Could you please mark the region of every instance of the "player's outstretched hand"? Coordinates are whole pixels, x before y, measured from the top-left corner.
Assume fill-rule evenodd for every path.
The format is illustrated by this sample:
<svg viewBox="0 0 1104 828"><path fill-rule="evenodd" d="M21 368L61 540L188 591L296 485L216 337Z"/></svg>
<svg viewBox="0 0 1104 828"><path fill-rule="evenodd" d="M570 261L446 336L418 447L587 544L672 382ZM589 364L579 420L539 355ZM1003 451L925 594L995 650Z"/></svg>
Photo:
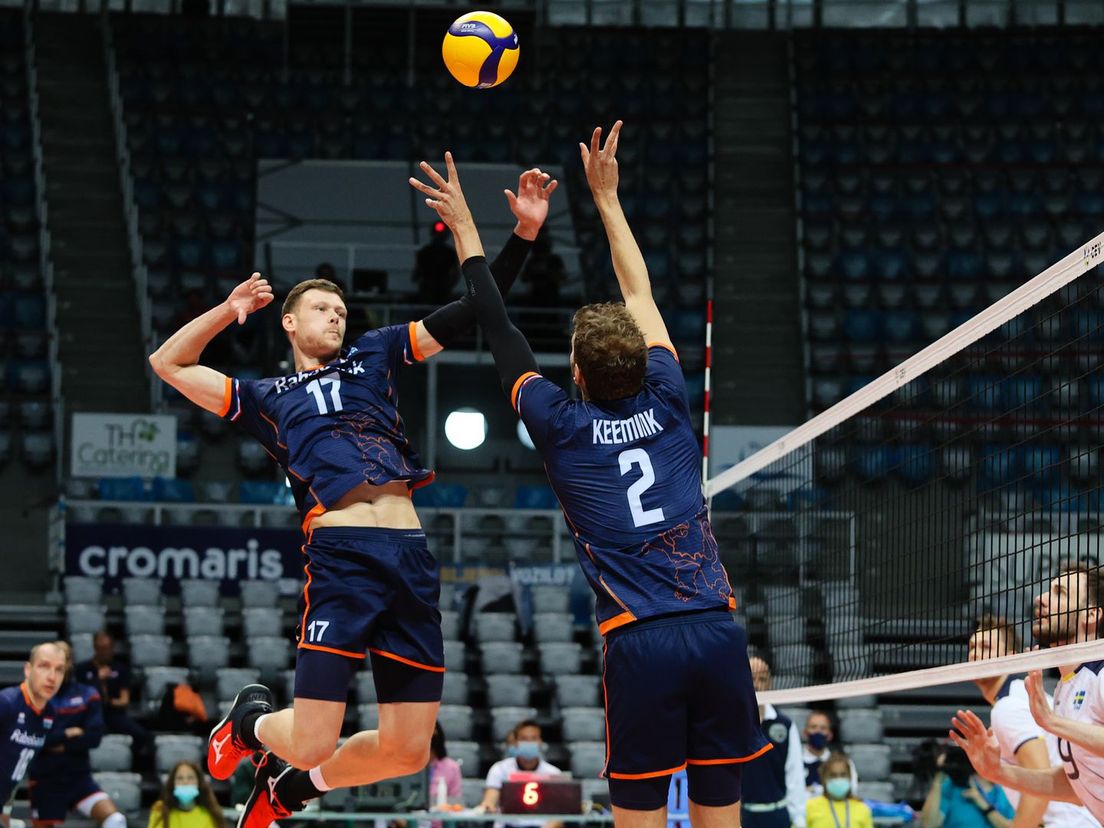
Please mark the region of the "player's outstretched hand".
<svg viewBox="0 0 1104 828"><path fill-rule="evenodd" d="M579 146L588 184L595 198L616 194L619 180L616 153L620 131L624 122L617 120L611 129L604 144L600 146L602 127L596 127L592 135L589 148L582 141Z"/></svg>
<svg viewBox="0 0 1104 828"><path fill-rule="evenodd" d="M1046 730L1051 730L1054 724L1055 714L1047 697L1043 682L1041 671L1036 670L1028 673L1025 679L1025 687L1027 691L1032 715L1038 725Z"/></svg>
<svg viewBox="0 0 1104 828"><path fill-rule="evenodd" d="M426 184L412 176L408 181L412 187L427 196L425 200L427 205L437 211L442 221L454 232L459 224L467 222L474 223L460 184L453 158L450 152L445 152L445 163L448 179L443 178L431 165L424 161L419 164L421 171L430 178L436 188Z"/></svg>
<svg viewBox="0 0 1104 828"><path fill-rule="evenodd" d="M244 324L248 315L268 305L274 298L271 285L258 272L254 272L249 279L236 286L227 299L227 303L236 315L239 324Z"/></svg>
<svg viewBox="0 0 1104 828"><path fill-rule="evenodd" d="M992 733L974 712L959 710L952 721L953 728L949 733L951 741L965 751L977 773L990 781L999 782L1001 760L999 746Z"/></svg>
<svg viewBox="0 0 1104 828"><path fill-rule="evenodd" d="M508 189L504 191L511 211L518 221L515 233L521 237L531 241L535 239L548 214L550 197L559 183L549 175L534 167L520 174L517 194Z"/></svg>

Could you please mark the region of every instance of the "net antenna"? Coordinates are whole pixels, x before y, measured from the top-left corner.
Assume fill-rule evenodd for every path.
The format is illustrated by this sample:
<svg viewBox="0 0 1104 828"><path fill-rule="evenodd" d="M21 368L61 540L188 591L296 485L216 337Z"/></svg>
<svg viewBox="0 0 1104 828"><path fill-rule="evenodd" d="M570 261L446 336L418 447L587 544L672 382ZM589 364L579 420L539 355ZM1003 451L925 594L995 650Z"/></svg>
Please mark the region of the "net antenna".
<svg viewBox="0 0 1104 828"><path fill-rule="evenodd" d="M755 647L769 649L778 687L760 698L778 704L880 693L1079 663L1104 657L1104 639L1075 642L967 665L965 645L977 619L990 610L1010 619L1024 640L1031 642L1033 602L1068 563L1099 568L1104 537L1099 456L1104 437L1104 292L1092 271L1104 258L1102 233L913 355L779 439L706 482L719 544ZM1073 619L1076 609L1057 607L1050 611Z"/></svg>

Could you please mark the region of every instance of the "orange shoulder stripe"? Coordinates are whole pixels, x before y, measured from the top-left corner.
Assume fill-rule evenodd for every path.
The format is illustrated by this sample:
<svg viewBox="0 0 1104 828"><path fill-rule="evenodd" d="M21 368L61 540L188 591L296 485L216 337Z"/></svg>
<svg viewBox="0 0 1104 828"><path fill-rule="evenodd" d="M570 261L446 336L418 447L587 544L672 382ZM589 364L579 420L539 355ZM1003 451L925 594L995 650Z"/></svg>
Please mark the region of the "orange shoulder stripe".
<svg viewBox="0 0 1104 828"><path fill-rule="evenodd" d="M518 399L522 386L531 378L540 376L538 373L530 371L523 374L516 380L511 391L511 405L519 414L518 405Z"/></svg>
<svg viewBox="0 0 1104 828"><path fill-rule="evenodd" d="M653 347L661 347L671 352L677 362L679 359L677 352L673 345L669 342L661 341L653 341L647 343L647 348L649 349Z"/></svg>
<svg viewBox="0 0 1104 828"><path fill-rule="evenodd" d="M417 336L417 322L411 321L408 326L408 332L411 348L412 355L417 362L422 362L425 358L418 345Z"/></svg>
<svg viewBox="0 0 1104 828"><path fill-rule="evenodd" d="M231 404L233 388L233 381L231 377L227 376L225 379L224 393L222 406L219 412L219 417L224 417L228 414Z"/></svg>

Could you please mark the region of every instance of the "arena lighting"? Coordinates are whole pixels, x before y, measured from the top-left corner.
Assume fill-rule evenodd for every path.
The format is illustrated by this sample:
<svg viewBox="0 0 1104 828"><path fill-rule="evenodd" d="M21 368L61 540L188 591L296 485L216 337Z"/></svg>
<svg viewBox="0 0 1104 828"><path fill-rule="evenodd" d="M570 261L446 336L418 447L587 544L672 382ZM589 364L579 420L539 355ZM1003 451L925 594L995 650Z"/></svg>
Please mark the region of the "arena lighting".
<svg viewBox="0 0 1104 828"><path fill-rule="evenodd" d="M452 411L447 417L445 423L445 435L449 442L455 447L462 450L472 450L482 445L486 439L487 429L486 419L483 413L473 408L465 407Z"/></svg>
<svg viewBox="0 0 1104 828"><path fill-rule="evenodd" d="M523 421L519 419L517 425L517 436L522 445L528 449L535 450L535 446L525 426Z"/></svg>

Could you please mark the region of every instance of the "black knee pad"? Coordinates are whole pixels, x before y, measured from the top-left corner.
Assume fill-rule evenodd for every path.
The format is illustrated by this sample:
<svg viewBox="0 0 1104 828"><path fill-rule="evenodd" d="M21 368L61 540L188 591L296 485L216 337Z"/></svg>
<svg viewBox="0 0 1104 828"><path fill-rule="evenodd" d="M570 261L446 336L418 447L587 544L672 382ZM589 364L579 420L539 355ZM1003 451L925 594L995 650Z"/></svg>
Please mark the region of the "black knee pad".
<svg viewBox="0 0 1104 828"><path fill-rule="evenodd" d="M738 763L726 763L722 764L688 764L687 771L688 798L693 803L708 807L723 807L735 804L740 801L742 790L742 765Z"/></svg>
<svg viewBox="0 0 1104 828"><path fill-rule="evenodd" d="M611 802L614 806L628 810L651 811L666 807L668 800L671 774L653 777L642 779L622 779L610 778L608 782Z"/></svg>

